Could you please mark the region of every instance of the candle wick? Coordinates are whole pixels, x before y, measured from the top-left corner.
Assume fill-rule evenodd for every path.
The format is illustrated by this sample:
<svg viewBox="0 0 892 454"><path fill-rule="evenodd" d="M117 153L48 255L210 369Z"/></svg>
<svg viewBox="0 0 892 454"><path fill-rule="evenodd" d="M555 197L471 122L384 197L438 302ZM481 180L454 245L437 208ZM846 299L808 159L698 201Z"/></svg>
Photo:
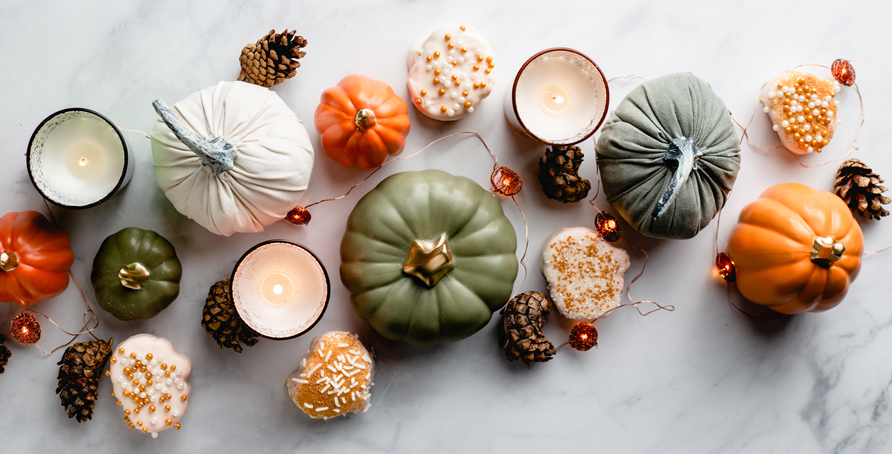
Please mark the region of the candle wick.
<svg viewBox="0 0 892 454"><path fill-rule="evenodd" d="M82 166L85 166L87 163L88 162L86 158L82 158L79 160L79 164Z"/></svg>

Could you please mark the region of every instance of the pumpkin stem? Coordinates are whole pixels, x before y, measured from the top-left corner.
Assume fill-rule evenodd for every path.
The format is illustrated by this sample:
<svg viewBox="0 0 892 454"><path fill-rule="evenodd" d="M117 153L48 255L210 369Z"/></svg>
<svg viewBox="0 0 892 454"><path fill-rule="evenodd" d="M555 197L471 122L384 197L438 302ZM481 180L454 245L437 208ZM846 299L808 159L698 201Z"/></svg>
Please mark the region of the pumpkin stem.
<svg viewBox="0 0 892 454"><path fill-rule="evenodd" d="M837 242L833 236L826 237L816 237L813 239L812 250L810 256L811 261L817 265L824 268L828 268L841 258L845 252L845 246Z"/></svg>
<svg viewBox="0 0 892 454"><path fill-rule="evenodd" d="M179 140L197 155L202 160L202 165L211 169L217 175L230 170L234 167L234 162L237 152L236 148L223 137L218 137L210 141L205 141L201 139L182 122L176 116L165 102L161 99L153 101L153 106L156 112Z"/></svg>
<svg viewBox="0 0 892 454"><path fill-rule="evenodd" d="M364 131L373 127L376 125L376 115L374 111L364 108L362 108L357 110L354 118L354 122L356 126L357 131Z"/></svg>
<svg viewBox="0 0 892 454"><path fill-rule="evenodd" d="M0 254L0 269L5 272L9 272L14 271L17 267L19 263L17 256L14 252L9 252L5 251Z"/></svg>
<svg viewBox="0 0 892 454"><path fill-rule="evenodd" d="M149 272L142 264L135 262L121 268L117 274L117 277L121 280L121 284L125 287L134 290L140 290L144 288L150 276Z"/></svg>
<svg viewBox="0 0 892 454"><path fill-rule="evenodd" d="M692 139L683 138L673 138L670 143L669 148L663 158L664 162L675 161L675 171L669 183L657 204L654 208L652 215L655 219L661 217L676 198L681 188L687 180L692 170L697 169L697 162L703 155L702 151L695 145Z"/></svg>
<svg viewBox="0 0 892 454"><path fill-rule="evenodd" d="M442 235L434 242L416 240L412 244L403 268L404 273L415 277L428 287L433 287L436 283L453 269L453 255L447 243L445 235Z"/></svg>

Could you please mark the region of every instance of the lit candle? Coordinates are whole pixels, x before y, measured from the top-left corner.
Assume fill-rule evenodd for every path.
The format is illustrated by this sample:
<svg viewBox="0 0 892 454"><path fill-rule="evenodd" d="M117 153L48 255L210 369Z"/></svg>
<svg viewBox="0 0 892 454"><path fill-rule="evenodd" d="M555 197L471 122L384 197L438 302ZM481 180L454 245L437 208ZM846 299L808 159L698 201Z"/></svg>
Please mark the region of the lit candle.
<svg viewBox="0 0 892 454"><path fill-rule="evenodd" d="M35 187L45 198L58 205L70 208L88 208L102 203L128 183L133 173L133 161L129 156L127 146L120 131L110 120L98 113L87 109L71 108L54 113L43 121L34 132L28 147L27 160L29 175Z"/></svg>
<svg viewBox="0 0 892 454"><path fill-rule="evenodd" d="M591 59L577 51L565 48L544 50L530 58L521 68L517 74L512 90L508 92L505 102L505 115L514 129L544 143L554 145L568 145L580 142L588 138L598 129L605 118L609 101L609 92L606 80L598 67Z"/></svg>
<svg viewBox="0 0 892 454"><path fill-rule="evenodd" d="M235 307L245 324L262 336L275 339L285 339L298 336L308 331L321 318L329 302L330 284L326 270L313 253L301 245L283 240L274 240L258 244L246 253L235 266L232 279L232 296Z"/></svg>

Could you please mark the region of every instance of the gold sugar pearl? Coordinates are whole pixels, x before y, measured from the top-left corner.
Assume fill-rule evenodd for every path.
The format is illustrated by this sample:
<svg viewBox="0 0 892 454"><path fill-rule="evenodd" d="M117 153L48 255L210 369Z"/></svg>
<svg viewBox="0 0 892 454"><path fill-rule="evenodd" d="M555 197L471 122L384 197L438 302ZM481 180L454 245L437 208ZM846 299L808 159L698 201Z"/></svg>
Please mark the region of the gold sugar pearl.
<svg viewBox="0 0 892 454"><path fill-rule="evenodd" d="M810 122L814 120L814 117L812 115L808 115L806 118L806 120Z"/></svg>
<svg viewBox="0 0 892 454"><path fill-rule="evenodd" d="M145 375L146 380L147 379L151 379L153 375L152 374L151 372L147 372Z"/></svg>
<svg viewBox="0 0 892 454"><path fill-rule="evenodd" d="M147 372L148 368L144 365L140 367L140 372L143 373Z"/></svg>
<svg viewBox="0 0 892 454"><path fill-rule="evenodd" d="M131 369L129 367L125 367L123 371L125 374L129 374L131 373Z"/></svg>
<svg viewBox="0 0 892 454"><path fill-rule="evenodd" d="M486 83L485 82L481 82L480 85L481 88L485 88L486 87Z"/></svg>
<svg viewBox="0 0 892 454"><path fill-rule="evenodd" d="M462 53L466 53L468 51L467 47L462 47L461 50Z"/></svg>
<svg viewBox="0 0 892 454"><path fill-rule="evenodd" d="M154 412L156 409L157 408L153 405L149 407L149 411L152 412Z"/></svg>
<svg viewBox="0 0 892 454"><path fill-rule="evenodd" d="M110 394L112 395L110 396L115 396L115 394L113 390L112 390Z"/></svg>
<svg viewBox="0 0 892 454"><path fill-rule="evenodd" d="M461 81L457 80L454 83L455 86L458 87L461 85Z"/></svg>
<svg viewBox="0 0 892 454"><path fill-rule="evenodd" d="M450 43L449 42L448 47L449 49L453 49L454 48L454 44Z"/></svg>
<svg viewBox="0 0 892 454"><path fill-rule="evenodd" d="M440 57L440 53L439 51L435 51L434 56L434 58L438 58Z"/></svg>
<svg viewBox="0 0 892 454"><path fill-rule="evenodd" d="M125 421L130 422L130 420L129 416L125 416L124 419Z"/></svg>
<svg viewBox="0 0 892 454"><path fill-rule="evenodd" d="M147 433L148 431L149 430L145 427L143 427L142 430L143 433Z"/></svg>
<svg viewBox="0 0 892 454"><path fill-rule="evenodd" d="M172 425L172 420L170 419L166 419L165 422L165 424L169 426Z"/></svg>
<svg viewBox="0 0 892 454"><path fill-rule="evenodd" d="M468 90L467 92L466 90L462 92L462 96L467 97L469 95Z"/></svg>
<svg viewBox="0 0 892 454"><path fill-rule="evenodd" d="M458 79L458 75L454 74L451 77L452 80L456 80Z"/></svg>
<svg viewBox="0 0 892 454"><path fill-rule="evenodd" d="M451 39L451 35L450 34L446 34L445 36L445 40L448 41Z"/></svg>
<svg viewBox="0 0 892 454"><path fill-rule="evenodd" d="M116 363L117 361L116 357L111 357L110 360L112 363Z"/></svg>
<svg viewBox="0 0 892 454"><path fill-rule="evenodd" d="M135 408L133 411L134 414L139 414L139 408Z"/></svg>
<svg viewBox="0 0 892 454"><path fill-rule="evenodd" d="M124 354L125 352L126 351L122 348L119 348L118 352L121 354Z"/></svg>
<svg viewBox="0 0 892 454"><path fill-rule="evenodd" d="M478 55L477 58L478 62L482 62L484 61L484 57L482 55Z"/></svg>
<svg viewBox="0 0 892 454"><path fill-rule="evenodd" d="M110 371L108 370L106 370L105 373L106 376L110 376Z"/></svg>
<svg viewBox="0 0 892 454"><path fill-rule="evenodd" d="M432 81L434 85L436 85L440 83L440 79L437 77L433 78L433 81Z"/></svg>
<svg viewBox="0 0 892 454"><path fill-rule="evenodd" d="M127 374L128 379L132 380L134 379L134 375L131 373L129 374Z"/></svg>
<svg viewBox="0 0 892 454"><path fill-rule="evenodd" d="M488 65L490 70L491 69L494 68L494 63L490 62Z"/></svg>
<svg viewBox="0 0 892 454"><path fill-rule="evenodd" d="M467 101L464 103L464 107L469 108L472 106L472 105L471 101Z"/></svg>
<svg viewBox="0 0 892 454"><path fill-rule="evenodd" d="M142 392L145 392L146 390L146 386L144 384L140 384L139 386L139 390Z"/></svg>
<svg viewBox="0 0 892 454"><path fill-rule="evenodd" d="M146 354L146 360L150 360L149 361L153 359L153 355L151 353L147 353L149 354Z"/></svg>
<svg viewBox="0 0 892 454"><path fill-rule="evenodd" d="M132 382L133 386L137 386L139 385L139 381L138 379L134 379Z"/></svg>
<svg viewBox="0 0 892 454"><path fill-rule="evenodd" d="M131 429L135 428L135 426L132 422L128 424L128 427Z"/></svg>
<svg viewBox="0 0 892 454"><path fill-rule="evenodd" d="M490 74L491 70L492 69L487 69L483 72L485 72L485 74Z"/></svg>
<svg viewBox="0 0 892 454"><path fill-rule="evenodd" d="M121 401L120 400L116 400L116 404L120 406L121 405L122 405Z"/></svg>
<svg viewBox="0 0 892 454"><path fill-rule="evenodd" d="M493 57L491 56L490 56L486 58L486 60L489 64L490 63L493 61Z"/></svg>
<svg viewBox="0 0 892 454"><path fill-rule="evenodd" d="M823 141L822 139L821 145L824 146L828 145L828 140L824 139Z"/></svg>
<svg viewBox="0 0 892 454"><path fill-rule="evenodd" d="M184 402L187 400L187 396L186 395L182 395L181 397L181 401L185 401Z"/></svg>
<svg viewBox="0 0 892 454"><path fill-rule="evenodd" d="M125 409L124 412L125 415L129 416L131 413L132 412L128 409Z"/></svg>
<svg viewBox="0 0 892 454"><path fill-rule="evenodd" d="M784 129L786 133L790 133L792 131L791 127L787 126L789 127L785 127Z"/></svg>
<svg viewBox="0 0 892 454"><path fill-rule="evenodd" d="M423 88L420 92L421 97L422 96L425 96L427 93L428 92L424 89Z"/></svg>
<svg viewBox="0 0 892 454"><path fill-rule="evenodd" d="M124 397L128 397L132 394L129 391L125 390L122 392L122 396Z"/></svg>
<svg viewBox="0 0 892 454"><path fill-rule="evenodd" d="M161 396L159 399L159 403L162 403L166 400L164 396Z"/></svg>
<svg viewBox="0 0 892 454"><path fill-rule="evenodd" d="M457 61L453 60L454 61L450 62L452 66L456 66L458 63Z"/></svg>
<svg viewBox="0 0 892 454"><path fill-rule="evenodd" d="M431 56L427 56L426 58L426 62L428 62L428 63L432 62L432 58Z"/></svg>
<svg viewBox="0 0 892 454"><path fill-rule="evenodd" d="M138 420L137 423L138 426L142 426L143 424L144 423L140 420Z"/></svg>
<svg viewBox="0 0 892 454"><path fill-rule="evenodd" d="M178 430L182 427L181 426L180 423L176 423L174 426L175 429Z"/></svg>
<svg viewBox="0 0 892 454"><path fill-rule="evenodd" d="M422 99L420 98L415 98L415 102L416 104L420 104L422 103Z"/></svg>
<svg viewBox="0 0 892 454"><path fill-rule="evenodd" d="M478 71L480 69L479 65L474 64L473 69L474 71Z"/></svg>
<svg viewBox="0 0 892 454"><path fill-rule="evenodd" d="M479 88L480 84L476 82L473 84L473 88L475 89Z"/></svg>
<svg viewBox="0 0 892 454"><path fill-rule="evenodd" d="M463 31L466 31L466 27L462 25L463 26L458 27Z"/></svg>
<svg viewBox="0 0 892 454"><path fill-rule="evenodd" d="M170 405L166 405L164 408L164 410L169 412L171 409Z"/></svg>
<svg viewBox="0 0 892 454"><path fill-rule="evenodd" d="M434 72L434 74L438 76L439 75L441 74L441 70L439 69L435 69Z"/></svg>
<svg viewBox="0 0 892 454"><path fill-rule="evenodd" d="M171 394L166 392L165 397L167 400L171 400L172 398Z"/></svg>
<svg viewBox="0 0 892 454"><path fill-rule="evenodd" d="M170 371L165 371L164 374L165 377L170 377Z"/></svg>
<svg viewBox="0 0 892 454"><path fill-rule="evenodd" d="M439 88L438 94L441 96L445 95L446 91L446 90L441 88L440 90Z"/></svg>

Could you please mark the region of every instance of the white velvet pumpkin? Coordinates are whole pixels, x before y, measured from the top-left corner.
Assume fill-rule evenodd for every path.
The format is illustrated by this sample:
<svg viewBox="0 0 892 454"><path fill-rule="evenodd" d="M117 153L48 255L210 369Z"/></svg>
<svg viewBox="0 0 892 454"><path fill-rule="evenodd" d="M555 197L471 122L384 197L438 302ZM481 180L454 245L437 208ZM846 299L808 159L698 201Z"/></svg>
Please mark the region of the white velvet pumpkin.
<svg viewBox="0 0 892 454"><path fill-rule="evenodd" d="M163 116L165 110L171 126L159 118L152 132L152 149L157 183L178 211L214 233L227 236L237 232L258 232L284 217L300 200L308 185L313 167L314 151L303 123L278 95L266 88L242 82L221 82L213 86L192 94L169 109L160 101L156 101L156 111ZM229 159L229 166L221 168L217 162L197 155L195 141L200 149L216 149L222 142ZM189 136L184 140L177 136Z"/></svg>

